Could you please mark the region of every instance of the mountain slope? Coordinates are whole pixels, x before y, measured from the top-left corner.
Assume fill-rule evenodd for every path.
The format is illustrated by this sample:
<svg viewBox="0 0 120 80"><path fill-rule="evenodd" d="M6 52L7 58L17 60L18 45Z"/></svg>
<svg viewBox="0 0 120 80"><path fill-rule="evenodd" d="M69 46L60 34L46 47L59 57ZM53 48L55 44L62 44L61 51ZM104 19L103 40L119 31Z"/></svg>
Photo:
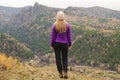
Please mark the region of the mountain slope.
<svg viewBox="0 0 120 80"><path fill-rule="evenodd" d="M105 8L96 6L95 7L87 8L88 11L94 15L96 15L100 17L109 18L113 18L120 19L120 11L117 11Z"/></svg>
<svg viewBox="0 0 120 80"><path fill-rule="evenodd" d="M116 20L112 19L111 20L104 18L100 18L98 14L93 14L91 10L91 12L85 8L79 8L69 7L65 9L49 8L51 7L44 6L37 3L35 3L34 6L32 6L26 9L23 9L19 14L12 16L10 20L10 24L6 25L6 28L4 25L4 28L0 31L6 32L16 38L23 43L28 47L35 51L39 51L43 53L47 53L50 52L49 46L49 38L50 28L52 24L55 20L55 16L57 12L57 11L62 10L66 13L66 19L70 22L71 26L75 26L73 25L79 26L83 25L84 27L87 26L94 27L98 29L98 28L111 29L116 29L120 27L120 20ZM93 15L98 16L99 18L94 17ZM92 9L94 10L93 12L97 10ZM47 43L42 43L45 42ZM75 34L74 36L76 36ZM103 11L104 13L104 10Z"/></svg>
<svg viewBox="0 0 120 80"><path fill-rule="evenodd" d="M10 55L15 56L21 57L24 58L28 58L32 56L33 56L33 52L23 44L20 43L15 39L8 35L4 33L0 33L0 53L5 53L10 56Z"/></svg>
<svg viewBox="0 0 120 80"><path fill-rule="evenodd" d="M4 29L1 29L1 31L9 33L11 35L23 43L28 47L29 47L33 50L37 51L41 51L41 53L47 53L49 50L49 41L45 41L49 39L49 30L54 19L53 20L54 15L52 14L56 14L56 12L60 9L51 8L45 7L47 6L40 5L36 3L34 6L29 8L30 9L25 9L20 13L11 17L11 25L10 23L8 28L8 26L4 27ZM47 43L42 43L45 42Z"/></svg>
<svg viewBox="0 0 120 80"><path fill-rule="evenodd" d="M20 12L22 8L18 8L10 7L6 7L0 6L0 12L2 12L7 15L18 14Z"/></svg>
<svg viewBox="0 0 120 80"><path fill-rule="evenodd" d="M75 42L74 41L73 47L70 52L71 58L73 58L73 62L77 64L81 64L95 66L99 66L99 67L104 64L103 68L104 67L106 69L114 69L114 71L119 63L120 65L120 57L119 53L120 53L119 49L120 45L119 46L120 38L120 34L119 32L111 34L111 36L109 32L109 35L105 35L108 33L103 33L93 30L86 30L80 38L79 36Z"/></svg>

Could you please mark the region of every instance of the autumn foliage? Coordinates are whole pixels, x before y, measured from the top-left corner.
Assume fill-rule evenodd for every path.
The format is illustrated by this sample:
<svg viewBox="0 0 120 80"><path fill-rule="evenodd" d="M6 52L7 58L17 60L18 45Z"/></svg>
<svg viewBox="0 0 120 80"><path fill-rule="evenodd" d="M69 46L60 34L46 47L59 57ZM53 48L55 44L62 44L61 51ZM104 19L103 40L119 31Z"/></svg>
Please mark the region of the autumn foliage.
<svg viewBox="0 0 120 80"><path fill-rule="evenodd" d="M21 66L23 65L17 60L17 59L12 57L12 56L7 57L5 54L1 53L0 54L0 71L7 70L20 67Z"/></svg>

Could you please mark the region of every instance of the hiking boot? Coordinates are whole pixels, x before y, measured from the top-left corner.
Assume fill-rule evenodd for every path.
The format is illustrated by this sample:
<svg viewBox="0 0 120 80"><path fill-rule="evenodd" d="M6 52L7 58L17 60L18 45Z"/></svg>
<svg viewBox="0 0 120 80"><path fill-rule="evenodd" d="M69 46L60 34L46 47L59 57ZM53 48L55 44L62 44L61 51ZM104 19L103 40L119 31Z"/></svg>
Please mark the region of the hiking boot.
<svg viewBox="0 0 120 80"><path fill-rule="evenodd" d="M66 79L68 78L67 72L63 72L63 78L67 78Z"/></svg>
<svg viewBox="0 0 120 80"><path fill-rule="evenodd" d="M62 78L63 78L63 74L61 73L59 73L59 77Z"/></svg>

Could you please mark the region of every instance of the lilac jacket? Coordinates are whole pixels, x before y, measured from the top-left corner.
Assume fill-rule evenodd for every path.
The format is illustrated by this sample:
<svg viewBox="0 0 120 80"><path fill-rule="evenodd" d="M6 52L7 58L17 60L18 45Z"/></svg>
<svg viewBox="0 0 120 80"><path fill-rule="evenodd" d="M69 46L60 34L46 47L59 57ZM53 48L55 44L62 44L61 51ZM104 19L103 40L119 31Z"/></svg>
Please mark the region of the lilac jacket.
<svg viewBox="0 0 120 80"><path fill-rule="evenodd" d="M62 33L57 33L55 29L55 24L52 25L50 36L50 46L53 46L54 41L55 42L64 43L68 43L69 46L73 45L72 44L72 33L71 28L69 23L66 23L67 31Z"/></svg>

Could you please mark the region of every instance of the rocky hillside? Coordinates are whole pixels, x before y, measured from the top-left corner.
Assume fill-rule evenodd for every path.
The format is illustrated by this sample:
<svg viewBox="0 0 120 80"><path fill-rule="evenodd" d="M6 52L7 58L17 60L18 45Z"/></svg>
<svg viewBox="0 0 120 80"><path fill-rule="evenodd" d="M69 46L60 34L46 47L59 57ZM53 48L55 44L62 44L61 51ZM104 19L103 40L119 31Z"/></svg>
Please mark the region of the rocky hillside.
<svg viewBox="0 0 120 80"><path fill-rule="evenodd" d="M22 8L9 7L6 7L0 6L0 12L2 12L7 15L11 15L16 14L20 12Z"/></svg>
<svg viewBox="0 0 120 80"><path fill-rule="evenodd" d="M74 23L79 23L83 25L93 27L99 29L97 28L108 29L118 29L120 25L119 23L120 21L119 16L120 18L120 12L118 11L111 10L100 7L83 8L74 7L69 7L64 10L66 12L67 16L67 20L71 22L72 21Z"/></svg>
<svg viewBox="0 0 120 80"><path fill-rule="evenodd" d="M46 53L50 52L49 47L49 36L50 28L52 24L55 20L55 16L57 12L57 11L62 10L66 13L66 18L71 24L72 26L76 25L74 26L92 27L97 29L101 28L106 29L118 29L120 26L120 22L119 17L118 17L111 18L111 16L107 17L105 17L107 13L105 12L108 11L109 15L112 15L112 13L119 13L119 11L115 11L106 9L99 7L87 8L83 8L69 7L65 9L53 8L41 5L37 3L35 3L34 6L30 6L26 8L23 8L21 12L15 15L12 15L10 19L11 20L7 22L9 23L3 25L0 30L1 32L5 32L11 35L17 39L21 42L25 44L25 45L33 50L43 52L41 53ZM103 10L98 15L97 10ZM104 16L100 16L101 13L105 13L104 14ZM45 42L47 43L42 43ZM119 14L117 15L119 16ZM76 36L75 34L74 36ZM44 39L43 37L44 35ZM34 36L35 35L37 36Z"/></svg>
<svg viewBox="0 0 120 80"><path fill-rule="evenodd" d="M30 58L28 57L33 56L33 52L23 44L22 44L19 42L14 38L13 38L10 36L4 33L0 33L0 53L5 53L9 56L11 56L11 55L15 57L20 57L25 59L26 58Z"/></svg>
<svg viewBox="0 0 120 80"><path fill-rule="evenodd" d="M92 16L97 15L98 17L109 18L113 18L120 19L120 11L117 11L105 8L96 6L95 7L87 8L87 10L91 13L93 13L90 15L94 15Z"/></svg>
<svg viewBox="0 0 120 80"><path fill-rule="evenodd" d="M83 31L79 29L79 30L81 33L81 35L77 35L79 36L75 37L75 41L73 41L73 47L70 52L70 55L73 61L72 62L77 64L81 64L94 66L99 66L99 67L101 66L106 69L116 69L118 63L119 64L120 62L120 54L119 56L120 51L119 50L120 35L119 35L120 33L118 32L116 33L115 31L114 33L109 31L107 32L106 30L105 32L103 31L99 32L101 31L89 30L87 30Z"/></svg>

